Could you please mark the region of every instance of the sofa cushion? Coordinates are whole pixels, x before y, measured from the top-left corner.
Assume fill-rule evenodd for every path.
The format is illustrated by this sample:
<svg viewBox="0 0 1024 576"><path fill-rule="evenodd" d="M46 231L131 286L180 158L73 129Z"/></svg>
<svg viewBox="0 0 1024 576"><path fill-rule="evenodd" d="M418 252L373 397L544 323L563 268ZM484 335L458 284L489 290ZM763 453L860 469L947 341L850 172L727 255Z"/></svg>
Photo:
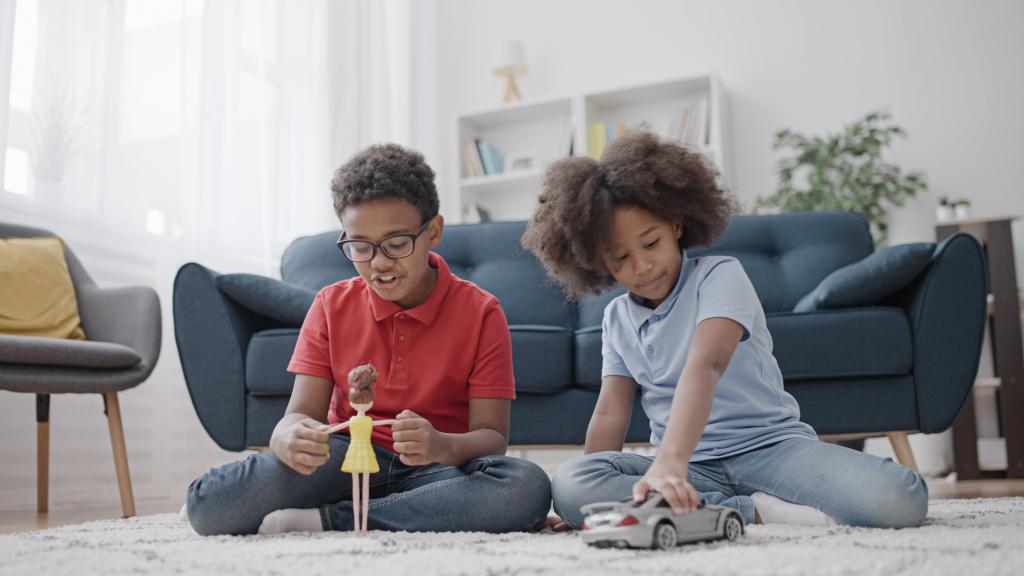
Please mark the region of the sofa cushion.
<svg viewBox="0 0 1024 576"><path fill-rule="evenodd" d="M0 239L0 332L14 335L82 340L86 338L81 325L75 290L65 257L63 240L56 237L17 238Z"/></svg>
<svg viewBox="0 0 1024 576"><path fill-rule="evenodd" d="M125 368L133 366L141 362L141 358L137 352L123 345L109 342L88 341L28 336L19 336L0 334L0 363L79 367L90 368Z"/></svg>
<svg viewBox="0 0 1024 576"><path fill-rule="evenodd" d="M245 383L249 394L257 396L291 395L294 380L294 375L286 371L298 338L299 330L292 328L283 328L260 331L254 334L250 340L246 356Z"/></svg>
<svg viewBox="0 0 1024 576"><path fill-rule="evenodd" d="M821 309L866 306L875 304L908 284L928 266L935 249L934 243L909 243L880 250L857 262L834 271L821 281L816 288L801 299L794 308L793 312L804 312Z"/></svg>
<svg viewBox="0 0 1024 576"><path fill-rule="evenodd" d="M527 325L511 325L510 329L512 344L514 372L517 392L552 394L560 391L570 386L573 380L572 373L573 344L571 331L557 326Z"/></svg>
<svg viewBox="0 0 1024 576"><path fill-rule="evenodd" d="M216 279L218 289L240 304L250 310L273 319L288 327L300 327L316 296L317 292L308 288L257 275L240 273L219 275Z"/></svg>
<svg viewBox="0 0 1024 576"><path fill-rule="evenodd" d="M814 379L901 375L911 374L913 357L910 327L904 311L899 308L870 307L866 308L832 310L800 314L790 313L775 314L767 317L767 323L774 345L774 355L787 382Z"/></svg>
<svg viewBox="0 0 1024 576"><path fill-rule="evenodd" d="M739 260L752 283L766 313L790 311L801 297L811 291L822 279L835 270L858 261L869 255L874 248L866 220L858 215L842 212L795 212L773 215L739 215L731 218L725 231L710 248L695 248L688 251L688 255L698 257L707 254L733 256Z"/></svg>
<svg viewBox="0 0 1024 576"><path fill-rule="evenodd" d="M602 329L599 325L581 329L575 332L575 384L582 388L596 391L600 389L601 381L602 357Z"/></svg>

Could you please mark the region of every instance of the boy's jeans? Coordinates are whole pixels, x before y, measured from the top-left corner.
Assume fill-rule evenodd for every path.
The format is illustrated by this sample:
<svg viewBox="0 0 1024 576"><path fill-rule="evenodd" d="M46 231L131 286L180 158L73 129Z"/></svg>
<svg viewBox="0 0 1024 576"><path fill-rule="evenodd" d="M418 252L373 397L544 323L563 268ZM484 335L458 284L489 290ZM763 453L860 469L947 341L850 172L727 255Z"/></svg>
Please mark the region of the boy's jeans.
<svg viewBox="0 0 1024 576"><path fill-rule="evenodd" d="M374 530L506 532L528 530L546 518L550 505L550 483L545 472L535 464L524 460L502 456L486 456L471 461L460 467L446 465L408 466L401 463L396 454L374 445L381 471L371 475L368 528ZM283 464L270 452L252 455L243 460L214 469L192 482L188 489L187 510L190 522L199 535L255 534L265 515L276 510L288 508L319 508L324 530L352 530L352 475L339 470L349 442L349 435L334 434L329 437L330 459L310 476L302 475Z"/></svg>
<svg viewBox="0 0 1024 576"><path fill-rule="evenodd" d="M737 508L748 523L754 521L754 506L749 496L758 490L787 501L817 508L841 524L861 526L896 528L920 525L927 513L928 487L919 474L888 459L883 459L839 446L804 438L791 438L741 454L721 459L689 463L687 479L707 502ZM631 496L633 487L654 461L644 456L619 452L598 452L565 462L555 473L552 483L555 513L577 529L582 523L581 506L592 502L620 500Z"/></svg>

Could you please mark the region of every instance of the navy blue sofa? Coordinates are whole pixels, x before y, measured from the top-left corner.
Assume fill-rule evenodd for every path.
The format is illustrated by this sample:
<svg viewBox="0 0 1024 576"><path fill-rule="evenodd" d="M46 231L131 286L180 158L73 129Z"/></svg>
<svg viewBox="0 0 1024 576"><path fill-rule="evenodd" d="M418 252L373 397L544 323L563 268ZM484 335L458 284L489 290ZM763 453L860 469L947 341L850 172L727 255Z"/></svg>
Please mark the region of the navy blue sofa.
<svg viewBox="0 0 1024 576"><path fill-rule="evenodd" d="M949 427L963 405L976 374L984 326L986 284L981 247L969 235L952 236L937 247L926 270L902 290L871 306L799 313L789 311L829 273L872 254L874 247L865 219L848 213L794 213L777 215L733 216L726 231L712 247L691 250L691 254L726 254L740 259L762 302L787 390L800 402L802 418L822 434L853 434L895 431L939 432ZM546 278L537 260L519 246L525 222L447 226L440 252L456 275L474 282L498 298L510 323L518 397L512 404L511 444L582 444L600 385L602 313L606 304L619 290L571 303ZM237 451L266 444L288 401L294 379L285 369L297 338L298 325L284 325L265 310L247 308L218 288L218 274L194 262L180 268L174 284L173 307L177 345L188 388L199 418L212 439L224 449ZM336 248L337 231L295 239L281 259L283 281L315 290L357 273ZM627 436L628 442L646 442L650 429L638 400Z"/></svg>

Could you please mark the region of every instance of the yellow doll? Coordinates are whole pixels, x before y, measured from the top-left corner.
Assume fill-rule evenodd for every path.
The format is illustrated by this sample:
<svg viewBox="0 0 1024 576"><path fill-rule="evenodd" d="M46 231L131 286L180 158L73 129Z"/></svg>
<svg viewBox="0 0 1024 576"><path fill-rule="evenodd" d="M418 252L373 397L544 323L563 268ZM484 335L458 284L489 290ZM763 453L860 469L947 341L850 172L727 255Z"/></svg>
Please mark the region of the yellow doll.
<svg viewBox="0 0 1024 576"><path fill-rule="evenodd" d="M356 416L351 417L348 421L329 428L327 433L333 433L350 427L350 443L341 467L341 472L352 473L353 502L353 516L354 530L356 534L365 534L367 525L370 474L380 471L371 440L373 426L393 425L396 420L383 420L375 421L364 414L372 408L374 396L372 387L379 376L372 364L365 364L351 370L348 377L350 387L349 394L350 405L358 412Z"/></svg>

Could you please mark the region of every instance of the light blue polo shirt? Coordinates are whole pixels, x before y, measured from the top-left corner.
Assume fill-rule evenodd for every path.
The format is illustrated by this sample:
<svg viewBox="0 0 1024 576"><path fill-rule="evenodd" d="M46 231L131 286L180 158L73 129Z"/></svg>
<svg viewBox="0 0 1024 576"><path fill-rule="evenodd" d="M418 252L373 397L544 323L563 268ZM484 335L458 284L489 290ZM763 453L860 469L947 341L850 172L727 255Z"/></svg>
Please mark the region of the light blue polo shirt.
<svg viewBox="0 0 1024 576"><path fill-rule="evenodd" d="M799 420L799 408L795 399L784 390L781 372L772 353L773 344L759 299L740 263L732 257L716 256L688 258L684 251L682 271L670 295L654 310L643 306L629 293L612 300L605 309L602 328L603 376L621 376L633 378L642 388L642 406L650 421L652 445L659 447L666 428L674 393L688 355L697 324L708 318L721 317L733 320L742 326L745 332L716 388L708 422L690 460L699 461L728 457L788 438L817 438L812 428Z"/></svg>

